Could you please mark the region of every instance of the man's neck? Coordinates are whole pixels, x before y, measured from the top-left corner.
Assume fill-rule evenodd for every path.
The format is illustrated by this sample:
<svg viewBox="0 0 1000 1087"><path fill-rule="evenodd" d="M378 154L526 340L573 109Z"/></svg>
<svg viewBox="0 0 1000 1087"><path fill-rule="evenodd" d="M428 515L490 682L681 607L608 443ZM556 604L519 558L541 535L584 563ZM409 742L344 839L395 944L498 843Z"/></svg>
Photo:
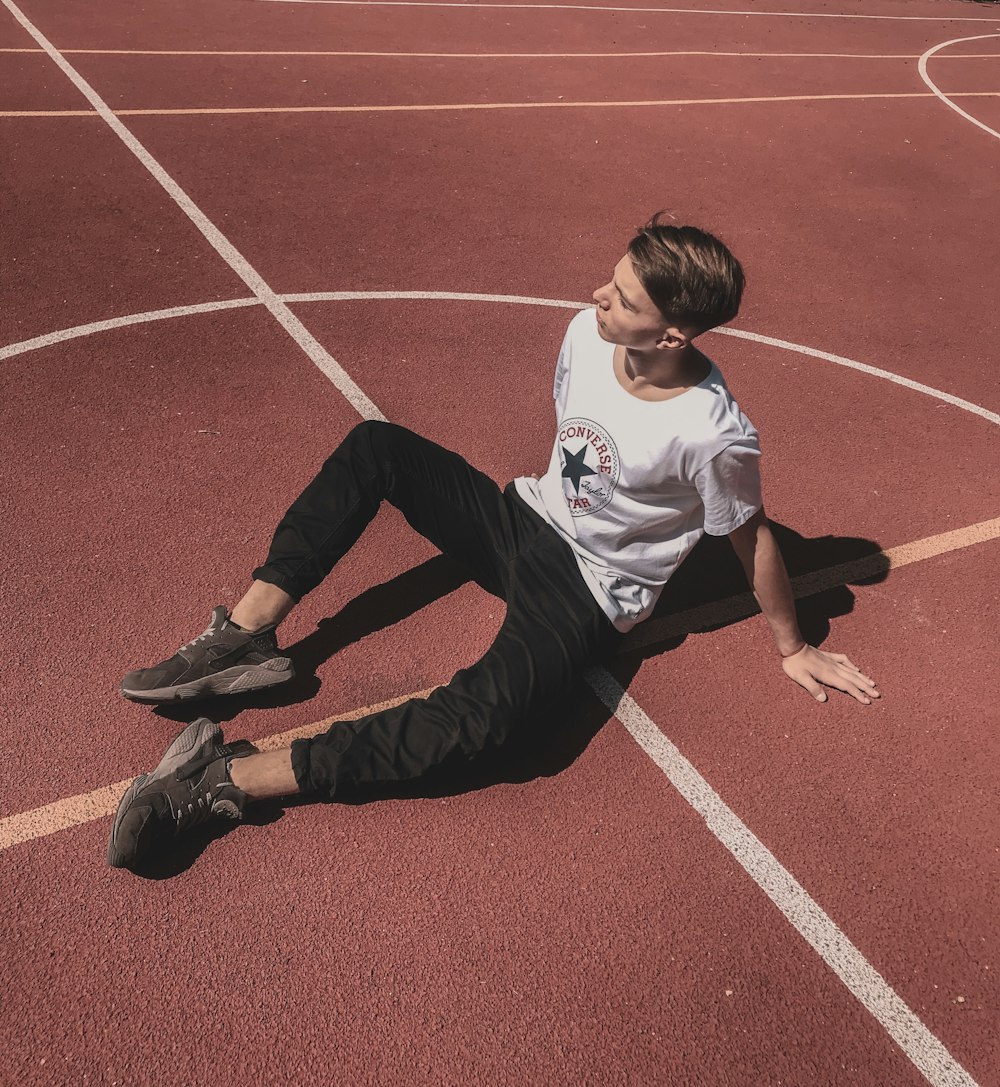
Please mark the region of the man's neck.
<svg viewBox="0 0 1000 1087"><path fill-rule="evenodd" d="M626 391L640 399L651 400L665 400L681 394L704 379L709 373L710 363L692 344L681 350L672 353L659 350L640 352L617 346L615 353L615 368L618 379Z"/></svg>

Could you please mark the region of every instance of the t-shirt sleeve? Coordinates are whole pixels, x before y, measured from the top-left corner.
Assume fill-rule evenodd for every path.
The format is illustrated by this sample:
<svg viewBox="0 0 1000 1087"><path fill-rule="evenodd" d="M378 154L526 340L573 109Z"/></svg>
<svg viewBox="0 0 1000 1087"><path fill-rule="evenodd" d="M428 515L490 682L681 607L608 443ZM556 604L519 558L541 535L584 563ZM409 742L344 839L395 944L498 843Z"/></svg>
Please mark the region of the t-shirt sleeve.
<svg viewBox="0 0 1000 1087"><path fill-rule="evenodd" d="M760 449L756 438L748 436L737 440L715 456L695 473L694 481L704 506L704 529L707 534L715 536L727 535L740 527L763 506L759 465Z"/></svg>
<svg viewBox="0 0 1000 1087"><path fill-rule="evenodd" d="M570 329L567 330L561 346L556 365L553 388L553 398L559 410L562 406L562 398L564 394L564 384L568 373L571 349L570 342Z"/></svg>

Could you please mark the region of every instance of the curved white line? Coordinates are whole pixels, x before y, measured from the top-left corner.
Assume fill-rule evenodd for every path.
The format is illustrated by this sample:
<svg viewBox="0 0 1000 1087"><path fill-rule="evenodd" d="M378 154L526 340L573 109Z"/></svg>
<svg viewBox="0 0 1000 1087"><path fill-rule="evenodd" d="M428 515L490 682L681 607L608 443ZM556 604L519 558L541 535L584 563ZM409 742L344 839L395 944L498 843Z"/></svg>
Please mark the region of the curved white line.
<svg viewBox="0 0 1000 1087"><path fill-rule="evenodd" d="M72 327L52 332L0 348L0 360L69 340L122 327L178 317L263 304L258 297L213 302L149 311Z"/></svg>
<svg viewBox="0 0 1000 1087"><path fill-rule="evenodd" d="M0 348L0 361L58 343L104 331L176 317L261 305L261 298L251 297L156 310L80 325L46 334ZM335 291L281 294L276 297L286 304L339 301L398 300L423 300L468 301L515 304L580 310L588 308L591 303L529 296L467 292L426 291ZM711 330L715 334L736 337L820 359L882 379L942 401L1000 426L1000 415L972 402L888 371L841 356L784 340L728 327Z"/></svg>
<svg viewBox="0 0 1000 1087"><path fill-rule="evenodd" d="M987 38L1000 37L1000 35L980 35L978 36L955 39L941 43L928 50L918 59L918 70L921 78L931 91L942 101L961 116L989 134L1000 139L1000 132L990 127L961 108L938 88L928 75L927 66L927 61L941 50L955 44L980 40Z"/></svg>
<svg viewBox="0 0 1000 1087"><path fill-rule="evenodd" d="M507 9L634 12L653 14L672 14L758 16L800 18L816 18L940 22L978 22L995 21L989 17L909 16L839 13L799 12L641 7L558 4L454 2L454 0L258 0L258 2L309 3L349 6L374 7L390 6L463 8L469 10L484 8Z"/></svg>
<svg viewBox="0 0 1000 1087"><path fill-rule="evenodd" d="M722 327L711 330L716 333L753 341L818 358L883 379L940 400L979 416L1000 427L1000 415L964 399L882 369L874 367L840 356L767 336L726 327Z"/></svg>
<svg viewBox="0 0 1000 1087"><path fill-rule="evenodd" d="M290 303L361 300L426 300L477 301L499 303L509 303L581 310L588 308L592 304L571 300L548 299L528 296L459 292L431 291L362 291L358 292L320 292L282 295L283 300Z"/></svg>

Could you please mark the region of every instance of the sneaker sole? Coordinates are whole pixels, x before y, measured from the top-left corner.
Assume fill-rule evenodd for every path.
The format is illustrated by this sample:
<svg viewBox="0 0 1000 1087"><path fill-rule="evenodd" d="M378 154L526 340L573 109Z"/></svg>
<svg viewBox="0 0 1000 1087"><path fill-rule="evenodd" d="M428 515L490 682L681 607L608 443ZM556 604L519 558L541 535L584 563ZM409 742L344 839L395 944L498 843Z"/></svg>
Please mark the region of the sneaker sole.
<svg viewBox="0 0 1000 1087"><path fill-rule="evenodd" d="M229 694L243 693L275 686L294 678L294 669L289 658L277 657L258 665L237 666L189 682L156 689L137 690L120 687L121 694L132 701L148 702L186 701Z"/></svg>
<svg viewBox="0 0 1000 1087"><path fill-rule="evenodd" d="M205 718L199 718L182 730L172 742L153 771L141 775L135 779L126 791L119 804L108 845L107 858L109 866L117 868L126 867L134 860L117 849L116 842L122 819L136 796L151 782L169 775L190 759L192 753L198 750L208 741L215 739L221 732L220 725Z"/></svg>

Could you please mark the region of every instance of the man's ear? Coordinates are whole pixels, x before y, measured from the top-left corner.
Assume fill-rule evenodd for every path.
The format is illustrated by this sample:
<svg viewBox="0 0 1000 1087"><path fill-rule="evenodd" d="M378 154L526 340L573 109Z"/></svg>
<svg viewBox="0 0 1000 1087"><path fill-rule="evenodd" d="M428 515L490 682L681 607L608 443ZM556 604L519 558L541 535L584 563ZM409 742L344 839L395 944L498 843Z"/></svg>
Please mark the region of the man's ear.
<svg viewBox="0 0 1000 1087"><path fill-rule="evenodd" d="M656 345L657 349L666 350L681 350L685 348L689 345L691 338L690 334L674 326L667 326L660 335Z"/></svg>

